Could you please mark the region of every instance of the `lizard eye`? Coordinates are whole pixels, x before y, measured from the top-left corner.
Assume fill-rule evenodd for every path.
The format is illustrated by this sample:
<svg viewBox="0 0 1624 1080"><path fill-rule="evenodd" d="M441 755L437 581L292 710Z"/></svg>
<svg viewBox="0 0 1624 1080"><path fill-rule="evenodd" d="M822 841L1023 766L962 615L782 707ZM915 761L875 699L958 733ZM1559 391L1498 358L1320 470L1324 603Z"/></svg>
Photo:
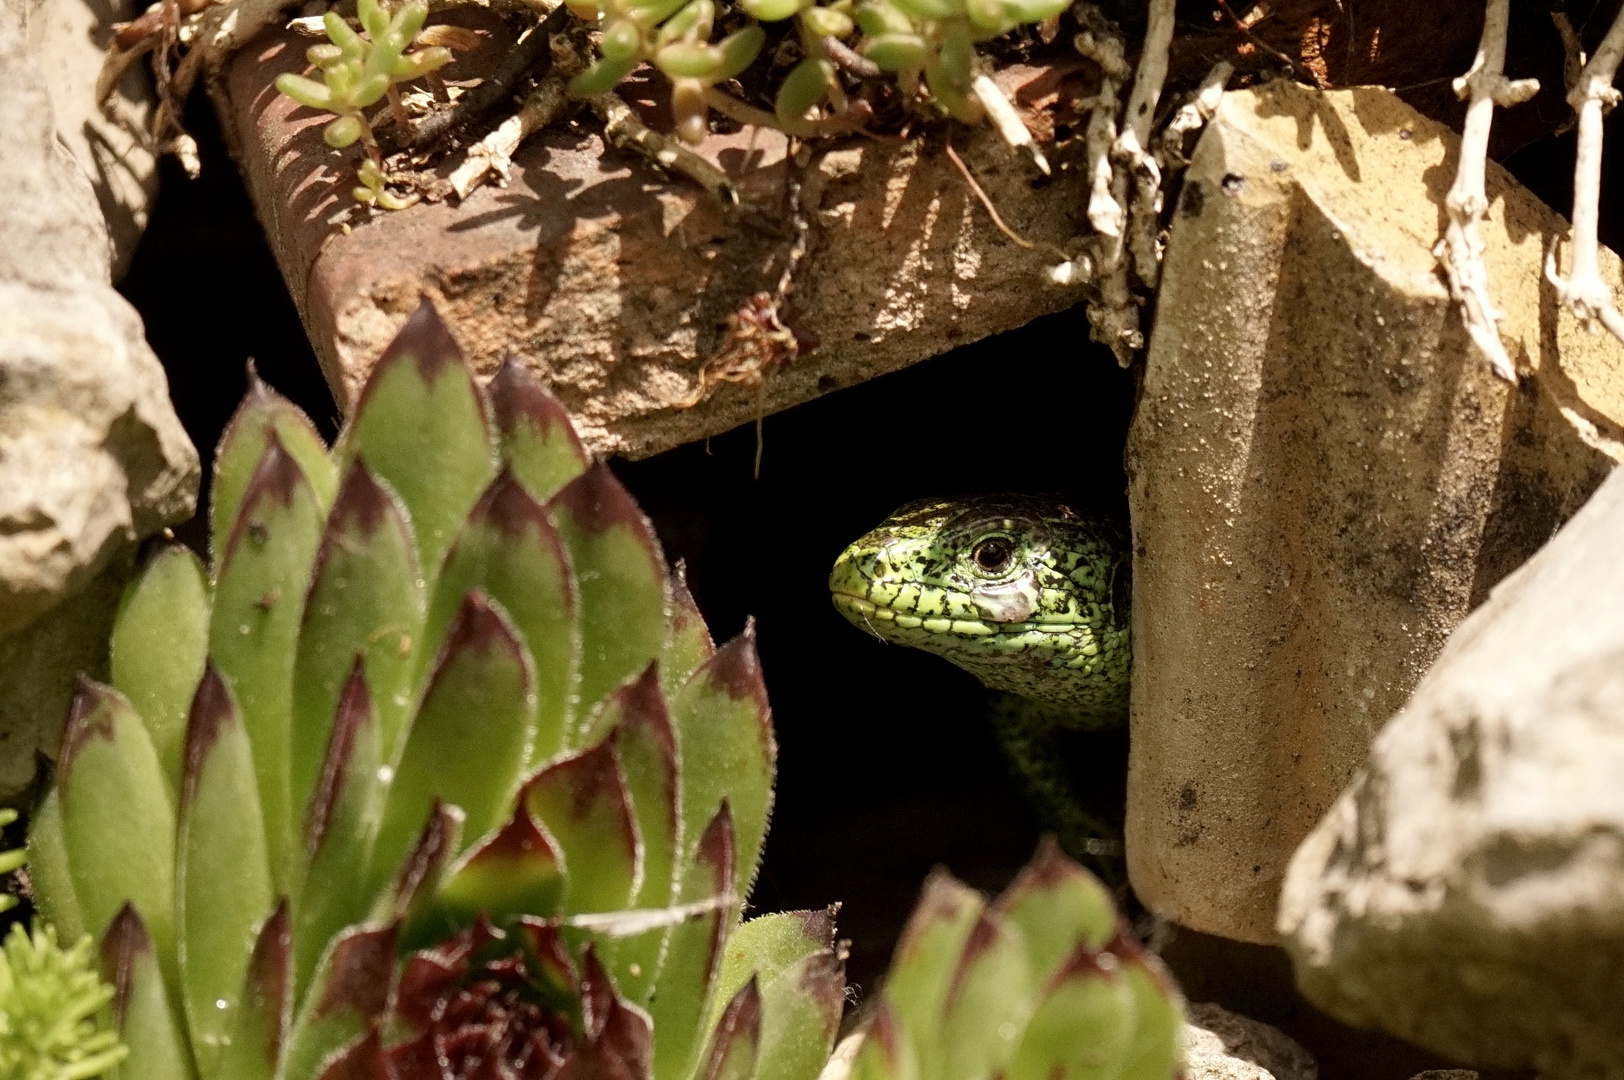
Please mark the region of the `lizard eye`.
<svg viewBox="0 0 1624 1080"><path fill-rule="evenodd" d="M1013 561L1014 555L1013 545L1007 539L996 537L983 540L972 550L972 557L977 567L984 572L991 574L1001 573L1009 569Z"/></svg>

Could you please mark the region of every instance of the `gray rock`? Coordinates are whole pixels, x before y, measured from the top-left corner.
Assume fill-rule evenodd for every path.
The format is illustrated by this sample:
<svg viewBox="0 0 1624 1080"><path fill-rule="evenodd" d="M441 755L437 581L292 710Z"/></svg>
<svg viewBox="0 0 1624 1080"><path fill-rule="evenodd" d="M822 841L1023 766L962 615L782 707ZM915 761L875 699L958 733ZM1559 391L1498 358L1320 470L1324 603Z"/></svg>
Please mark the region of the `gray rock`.
<svg viewBox="0 0 1624 1080"><path fill-rule="evenodd" d="M1496 378L1472 348L1432 256L1459 138L1379 87L1325 93L1281 80L1226 96L1195 152L1172 223L1141 395L1126 446L1135 547L1131 743L1126 832L1129 872L1137 895L1157 913L1203 932L1267 945L1275 940L1276 901L1287 861L1361 765L1380 724L1400 708L1451 632L1499 579L1536 551L1624 456L1624 361L1619 344L1553 312L1540 270L1546 247L1567 225L1501 169L1490 166L1486 253L1505 342L1527 372L1519 388ZM1619 259L1603 251L1601 272L1618 288Z"/></svg>
<svg viewBox="0 0 1624 1080"><path fill-rule="evenodd" d="M1318 1068L1312 1056L1291 1038L1272 1026L1229 1011L1214 1003L1193 1003L1187 1006L1184 1080L1317 1080Z"/></svg>
<svg viewBox="0 0 1624 1080"><path fill-rule="evenodd" d="M1458 628L1404 709L1377 736L1366 766L1296 853L1285 880L1279 926L1305 996L1352 1024L1377 1027L1468 1064L1490 1067L1532 1066L1551 1076L1624 1077L1624 750L1624 474L1617 470L1562 530Z"/></svg>
<svg viewBox="0 0 1624 1080"><path fill-rule="evenodd" d="M32 773L35 751L53 753L70 682L63 673L17 659L36 654L47 639L53 658L81 657L92 670L105 647L105 604L94 618L35 622L81 591L129 556L138 540L190 515L195 507L199 460L168 402L165 374L144 339L138 314L110 287L108 238L91 184L58 138L51 102L15 4L0 9L0 171L9 186L0 211L0 655L19 662L0 664L0 773L0 799L18 790L17 778ZM30 630L48 637L31 641Z"/></svg>
<svg viewBox="0 0 1624 1080"><path fill-rule="evenodd" d="M129 19L146 5L127 0L11 0L22 3L30 53L43 76L54 111L58 135L89 180L112 242L109 249L114 280L121 277L146 225L157 188L156 159L145 133L156 102L149 78L141 62L128 69L103 110L95 101L95 88L112 35L112 22Z"/></svg>

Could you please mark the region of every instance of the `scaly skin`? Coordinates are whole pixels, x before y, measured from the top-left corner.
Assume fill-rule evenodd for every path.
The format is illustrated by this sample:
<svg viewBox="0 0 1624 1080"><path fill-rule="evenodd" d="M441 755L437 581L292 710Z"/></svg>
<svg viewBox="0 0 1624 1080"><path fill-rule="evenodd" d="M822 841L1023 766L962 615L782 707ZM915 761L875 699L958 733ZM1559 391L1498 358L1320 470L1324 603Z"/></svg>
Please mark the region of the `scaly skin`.
<svg viewBox="0 0 1624 1080"><path fill-rule="evenodd" d="M1010 765L1047 827L1058 831L1063 846L1077 857L1116 854L1109 830L1083 808L1061 764L1053 729L1058 726L1098 729L1122 724L1127 714L1130 661L1128 605L1131 559L1126 535L1111 523L1082 516L1060 499L999 495L910 503L845 549L829 576L834 604L851 622L882 639L932 652L967 670L995 692L989 716Z"/></svg>
<svg viewBox="0 0 1624 1080"><path fill-rule="evenodd" d="M829 582L835 605L851 622L886 640L932 652L973 673L984 685L1054 706L1077 726L1096 727L1119 724L1126 716L1130 660L1127 601L1130 566L1126 537L1108 522L1082 517L1059 499L1000 495L910 503L847 548L836 561ZM1008 560L996 559L999 543L1008 546Z"/></svg>

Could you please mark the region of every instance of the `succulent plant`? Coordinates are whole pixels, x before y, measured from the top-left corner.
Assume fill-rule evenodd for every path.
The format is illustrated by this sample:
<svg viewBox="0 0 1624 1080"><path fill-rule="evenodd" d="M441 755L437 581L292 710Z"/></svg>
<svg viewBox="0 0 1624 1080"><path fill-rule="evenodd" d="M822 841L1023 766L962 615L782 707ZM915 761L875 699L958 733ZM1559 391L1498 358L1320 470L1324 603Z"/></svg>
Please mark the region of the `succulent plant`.
<svg viewBox="0 0 1624 1080"><path fill-rule="evenodd" d="M62 949L53 926L36 926L31 930L14 922L0 950L0 1076L10 1080L85 1080L100 1076L123 1059L127 1052L105 1020L105 1008L114 993L91 966L92 941L84 935L72 949ZM13 872L26 861L24 850L0 851L0 872ZM0 809L0 828L17 820L17 812ZM0 895L0 911L10 910L18 902L15 896Z"/></svg>
<svg viewBox="0 0 1624 1080"><path fill-rule="evenodd" d="M394 90L394 85L432 73L451 61L451 50L439 44L408 51L417 40L429 11L427 0L406 0L392 11L381 5L379 0L357 0L356 11L363 30L359 32L335 11L327 11L322 19L329 41L307 49L307 60L323 74L321 81L287 71L274 80L279 92L303 105L335 114L322 131L327 144L339 150L361 140L368 154L358 168L358 183L352 193L356 201L389 209L401 209L414 203L416 198L395 196L386 189L380 153L365 111Z"/></svg>
<svg viewBox="0 0 1624 1080"><path fill-rule="evenodd" d="M1033 861L992 905L941 870L932 875L900 939L882 994L852 1066L850 1080L1155 1080L1172 1080L1182 1069L1182 998L1156 959L1133 941L1115 911L1106 888L1046 839Z"/></svg>
<svg viewBox="0 0 1624 1080"><path fill-rule="evenodd" d="M65 935L93 934L119 991L113 1006L130 1053L120 1078L577 1078L580 1068L630 1080L815 1080L840 1019L845 976L827 912L737 919L763 849L776 751L751 629L717 649L679 576L669 574L650 525L605 465L589 461L559 404L512 361L483 389L427 302L386 349L331 453L299 410L256 381L217 448L210 515L212 567L178 546L158 550L126 592L112 632L111 686L82 681L67 723L55 784L33 817L30 842L39 907Z"/></svg>

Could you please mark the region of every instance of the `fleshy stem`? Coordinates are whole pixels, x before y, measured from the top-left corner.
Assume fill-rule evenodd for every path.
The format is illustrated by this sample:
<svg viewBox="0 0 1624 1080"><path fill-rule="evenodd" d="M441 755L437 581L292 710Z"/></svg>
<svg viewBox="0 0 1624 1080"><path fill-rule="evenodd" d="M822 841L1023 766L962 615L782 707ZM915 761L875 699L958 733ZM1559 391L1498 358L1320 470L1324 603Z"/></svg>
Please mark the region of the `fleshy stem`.
<svg viewBox="0 0 1624 1080"><path fill-rule="evenodd" d="M1598 261L1598 226L1604 114L1620 101L1620 94L1612 84L1624 55L1624 11L1619 12L1595 54L1585 66L1567 99L1579 115L1572 218L1572 256L1569 276L1565 280L1558 274L1554 246L1546 257L1545 274L1556 290L1559 301L1585 325L1598 321L1617 338L1624 341L1624 319L1613 304L1610 289L1600 276Z"/></svg>
<svg viewBox="0 0 1624 1080"><path fill-rule="evenodd" d="M1508 80L1503 76L1510 0L1488 0L1479 48L1470 70L1452 83L1458 97L1469 101L1463 131L1457 175L1444 203L1449 218L1444 237L1434 249L1447 274L1452 297L1460 304L1463 321L1474 344L1489 362L1494 373L1514 384L1517 380L1516 370L1498 334L1497 323L1502 314L1492 305L1480 226L1488 206L1485 185L1487 147L1495 105L1507 107L1529 100L1540 88L1534 79Z"/></svg>

